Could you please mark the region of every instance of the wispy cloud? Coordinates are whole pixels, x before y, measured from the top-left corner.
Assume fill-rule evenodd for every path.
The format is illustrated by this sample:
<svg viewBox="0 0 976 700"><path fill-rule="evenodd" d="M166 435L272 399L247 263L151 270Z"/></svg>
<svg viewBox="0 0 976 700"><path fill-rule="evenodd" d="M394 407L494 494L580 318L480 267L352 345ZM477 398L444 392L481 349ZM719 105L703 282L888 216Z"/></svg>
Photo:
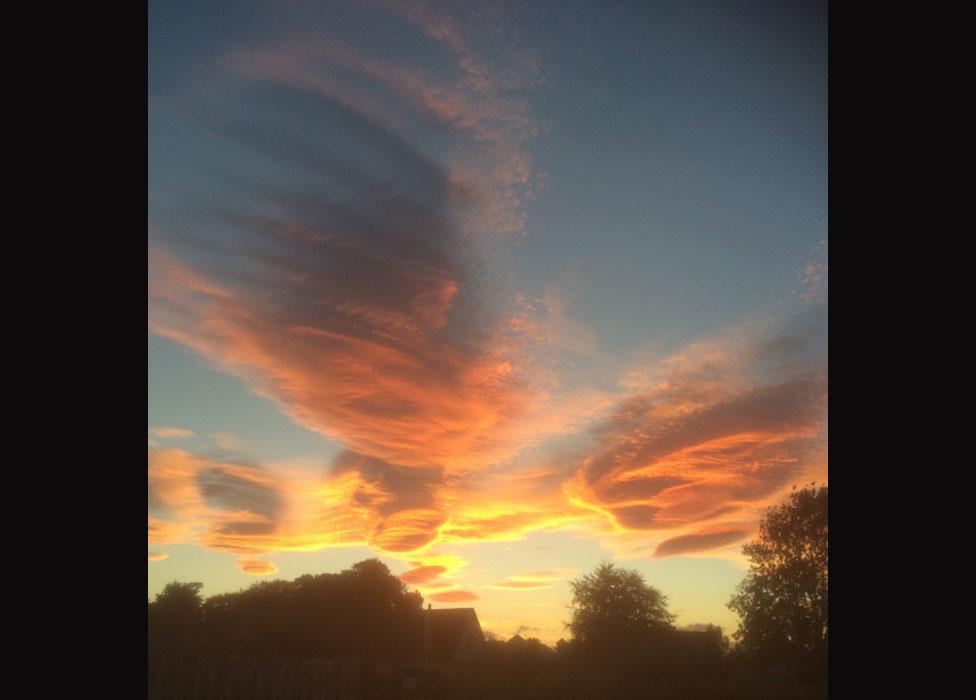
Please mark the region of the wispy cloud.
<svg viewBox="0 0 976 700"><path fill-rule="evenodd" d="M504 590L508 589L523 590L534 590L538 589L549 588L552 584L542 581L529 581L509 580L507 581L497 582L487 586L492 589Z"/></svg>
<svg viewBox="0 0 976 700"><path fill-rule="evenodd" d="M244 441L232 434L221 432L212 435L211 437L218 448L234 452L239 452L243 450L245 445Z"/></svg>
<svg viewBox="0 0 976 700"><path fill-rule="evenodd" d="M644 386L618 405L611 417L593 432L594 444L565 488L568 497L575 503L605 515L615 532L679 532L699 523L741 518L745 507L763 503L793 481L822 443L826 414L826 374L818 348L824 327L808 317L785 324L755 324L734 330L712 341L703 341L669 357L642 374ZM710 549L746 536L749 531L740 529L685 533L659 544L657 555Z"/></svg>
<svg viewBox="0 0 976 700"><path fill-rule="evenodd" d="M150 329L193 350L214 366L241 377L300 424L342 444L347 449L329 466L328 487L341 503L329 509L330 525L385 552L408 553L491 526L476 513L455 511L456 495L475 474L499 467L547 437L577 430L610 401L589 391L568 395L536 352L556 337L583 353L592 351L593 334L570 319L557 293L548 296L550 334L533 332L521 321L525 308L516 292L499 293L493 246L521 227L520 202L530 186L531 161L523 148L536 131L526 103L514 97L511 80L523 67L505 70L478 56L457 26L422 9L392 12L422 30L422 38L447 47L456 64L433 76L325 38L301 36L224 51L204 79L213 82L191 118L195 133L249 156L220 176L220 189L236 193L210 202L203 194L184 233L157 234L150 251ZM390 114L436 127L452 147L423 149ZM530 527L539 517L520 508L496 520L509 532ZM277 517L260 511L265 519L227 530L221 544L271 526ZM246 118L248 100L258 100L268 118ZM159 489L167 489L165 473L158 475Z"/></svg>
<svg viewBox="0 0 976 700"><path fill-rule="evenodd" d="M194 436L194 432L188 429L172 427L160 427L156 428L151 428L150 432L155 436L162 439L186 439Z"/></svg>
<svg viewBox="0 0 976 700"><path fill-rule="evenodd" d="M150 450L148 488L149 492L150 542L164 543L191 538L214 549L237 552L253 550L247 541L274 535L283 516L286 499L281 487L262 468L240 463L211 461L204 457L176 449Z"/></svg>
<svg viewBox="0 0 976 700"><path fill-rule="evenodd" d="M658 545L654 557L664 557L711 550L719 547L739 542L749 537L754 533L755 529L747 527L722 527L715 529L707 529L691 534L683 535L665 540Z"/></svg>
<svg viewBox="0 0 976 700"><path fill-rule="evenodd" d="M810 305L826 303L828 290L827 240L823 239L819 244L812 260L806 264L801 276L801 288L796 294L806 303Z"/></svg>
<svg viewBox="0 0 976 700"><path fill-rule="evenodd" d="M821 304L811 296L807 319L784 324L756 323L627 368L616 391L571 385L557 355L610 363L595 331L572 316L572 273L533 296L507 287L504 251L524 224L524 206L537 174L528 147L539 130L526 93L540 78L532 56L515 48L486 56L477 38L487 27L464 26L424 3L380 3L393 18L411 28L414 51L441 61L402 61L308 31L268 42L227 47L193 78L200 96L172 128L187 130L207 145L208 158L187 157L194 204L154 223L150 254L150 331L191 349L214 368L236 375L298 423L339 443L343 449L331 462L304 471L246 461L239 437L222 434L211 436L234 460L163 448L193 431L170 427L151 428L149 467L149 541L156 545L188 541L251 559L267 552L365 544L411 563L400 580L429 590L451 584L460 564L437 559L433 552L454 544L519 539L537 530L571 529L658 557L724 547L748 530L756 509L790 484L822 443L826 398ZM510 589L540 587L548 579L512 578L494 585ZM818 285L826 272L813 264L804 274L809 287ZM541 449L553 437L572 438L562 451ZM440 591L438 595L476 595L465 591Z"/></svg>
<svg viewBox="0 0 976 700"><path fill-rule="evenodd" d="M475 593L471 591L459 590L432 593L429 597L433 600L440 602L461 602L478 600L480 597Z"/></svg>
<svg viewBox="0 0 976 700"><path fill-rule="evenodd" d="M753 324L695 344L643 367L608 417L583 434L583 446L576 453L556 453L550 462L516 462L500 468L453 472L442 465L398 464L347 449L323 469L290 471L279 466L222 460L174 449L151 449L149 478L150 542L157 544L191 541L210 548L250 556L266 552L361 544L404 558L411 566L400 579L425 591L449 593L465 560L456 555L436 554L437 545L522 539L532 531L568 529L594 537L624 556L673 556L720 550L750 537L760 510L820 462L826 417L826 388L817 314L780 323ZM488 585L501 590L541 589L572 572L525 572Z"/></svg>
<svg viewBox="0 0 976 700"><path fill-rule="evenodd" d="M509 576L506 580L490 584L487 588L498 590L534 590L552 587L556 583L566 580L576 572L574 568L560 567L561 568L524 572Z"/></svg>

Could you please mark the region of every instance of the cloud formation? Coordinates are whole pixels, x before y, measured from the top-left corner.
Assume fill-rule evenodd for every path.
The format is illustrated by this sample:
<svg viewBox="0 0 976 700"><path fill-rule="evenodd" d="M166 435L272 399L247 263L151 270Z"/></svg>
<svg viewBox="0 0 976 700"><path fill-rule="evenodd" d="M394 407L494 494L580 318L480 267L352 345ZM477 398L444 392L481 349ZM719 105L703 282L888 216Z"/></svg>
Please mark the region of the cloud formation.
<svg viewBox="0 0 976 700"><path fill-rule="evenodd" d="M453 22L420 9L391 9L394 16L422 30L417 51L446 51L451 60L436 76L322 37L292 36L266 45L228 48L195 79L206 86L186 123L219 154L226 148L243 155L214 165L217 174L186 164L221 197L200 196L183 219L155 227L150 254L150 330L191 349L215 367L237 375L299 423L347 448L329 467L328 488L340 502L315 514L319 527L341 532L338 542L365 541L382 552L408 553L500 525L508 533L532 526L539 516L516 510L489 523L473 512L454 512L457 492L471 475L499 466L548 436L574 430L604 405L592 392L557 396L558 383L533 350L550 335L525 322L525 305L513 291L502 292L496 245L521 226L520 202L530 186L532 164L523 147L536 131L527 106L513 88L532 61L505 70L478 55ZM228 510L232 498L252 500L237 505L250 516L210 530L215 545L241 553L275 531L280 502L273 493L247 495L229 473L200 472L204 488L186 497ZM419 127L434 129L447 147L417 144ZM568 325L564 303L552 324ZM160 472L156 489L169 488Z"/></svg>
<svg viewBox="0 0 976 700"><path fill-rule="evenodd" d="M297 34L260 45L227 48L197 79L208 85L192 118L193 128L219 150L228 147L249 157L220 165L228 170L214 181L225 196L200 203L181 233L160 231L150 258L150 327L155 333L187 345L223 369L239 374L302 424L340 442L354 452L406 467L457 469L504 459L512 453L506 435L532 398L517 338L505 312L501 314L485 257L474 258L492 238L521 229L520 202L529 181L531 163L522 146L535 133L526 103L517 99L492 63L476 57L447 18L431 20L428 10L390 6L391 15L425 30L417 52L436 52L445 38L453 61L434 74L382 56L371 56L329 37ZM434 128L445 148L417 144L418 128ZM262 118L247 117L260 105Z"/></svg>
<svg viewBox="0 0 976 700"><path fill-rule="evenodd" d="M826 304L828 289L828 275L827 240L823 239L819 243L814 260L806 265L801 276L802 288L796 293L806 304Z"/></svg>
<svg viewBox="0 0 976 700"><path fill-rule="evenodd" d="M654 557L664 557L706 551L719 547L742 541L754 533L754 528L741 528L722 528L715 530L707 530L692 534L679 536L665 540L658 545Z"/></svg>
<svg viewBox="0 0 976 700"><path fill-rule="evenodd" d="M510 576L504 581L489 584L488 588L499 590L534 590L548 588L560 581L568 578L577 571L571 568L561 567L563 568L524 572Z"/></svg>
<svg viewBox="0 0 976 700"><path fill-rule="evenodd" d="M504 248L524 226L524 202L533 189L535 167L527 147L539 130L523 89L539 79L532 57L520 50L496 51L490 61L477 39L488 27L466 27L422 4L389 3L386 17L408 25L411 51L429 60L396 60L382 51L303 32L269 42L223 47L189 78L194 99L175 116L161 107L152 116L174 132L191 134L200 151L173 153L192 193L171 210L152 214L148 321L152 332L190 349L216 369L236 375L298 423L342 445L337 457L306 472L166 448L149 441L149 543L155 546L187 541L237 555L259 569L261 553L363 544L411 563L400 580L446 597L476 594L444 589L462 564L433 555L441 544L513 540L537 530L575 529L658 557L708 551L745 538L759 508L792 482L823 444L826 398L821 308L811 295L809 316L780 326L753 324L659 358L642 358L621 377L619 390L566 388L558 353L608 362L596 333L570 316L568 283L549 285L537 300L507 287ZM525 576L493 584L505 590L548 586L548 578ZM553 436L571 437L572 448L524 455ZM159 440L193 437L192 431L169 427L150 431ZM808 285L821 285L826 270L812 265L804 274ZM219 445L237 452L240 439L218 434Z"/></svg>
<svg viewBox="0 0 976 700"><path fill-rule="evenodd" d="M252 575L258 576L274 574L278 571L277 566L272 562L260 560L248 559L240 559L237 563L239 569L243 572Z"/></svg>
<svg viewBox="0 0 976 700"><path fill-rule="evenodd" d="M414 586L431 582L439 576L447 571L447 567L441 566L421 566L410 570L400 575L401 581Z"/></svg>
<svg viewBox="0 0 976 700"><path fill-rule="evenodd" d="M398 576L404 583L425 593L457 588L457 584L454 579L458 574L468 563L465 559L454 554L430 552L420 558L409 561L412 568Z"/></svg>
<svg viewBox="0 0 976 700"><path fill-rule="evenodd" d="M490 585L488 588L505 590L506 589L526 589L530 590L546 588L550 587L550 583L539 581L526 581L511 580L494 583Z"/></svg>
<svg viewBox="0 0 976 700"><path fill-rule="evenodd" d="M437 593L434 593L429 596L432 599L439 602L461 602L478 600L479 596L474 592L462 590L454 590Z"/></svg>
<svg viewBox="0 0 976 700"><path fill-rule="evenodd" d="M163 439L182 439L192 437L194 436L194 432L188 429L172 427L158 427L156 428L151 428L150 432L157 437Z"/></svg>
<svg viewBox="0 0 976 700"><path fill-rule="evenodd" d="M149 478L150 543L157 545L188 541L248 557L267 552L363 543L411 562L400 580L425 592L454 593L457 571L467 563L455 555L435 554L436 544L516 540L534 531L567 529L597 537L621 555L662 557L705 553L735 544L751 536L761 510L820 461L825 438L826 388L816 315L777 324L755 324L691 346L625 374L626 395L609 415L584 434L583 448L574 453L558 452L548 464L517 462L499 469L452 472L442 466L405 465L345 449L318 472L223 460L174 449L151 449ZM499 590L540 589L569 574L526 572L488 586Z"/></svg>
<svg viewBox="0 0 976 700"><path fill-rule="evenodd" d="M708 550L743 538L750 532L742 527L717 531L687 530L698 524L739 518L793 482L823 442L826 416L826 375L818 349L823 326L812 316L781 325L759 324L737 329L716 340L697 343L643 371L628 374L627 385L639 389L619 404L608 420L593 430L593 446L566 487L567 496L575 503L606 515L614 532L686 532L659 543L656 556Z"/></svg>
<svg viewBox="0 0 976 700"><path fill-rule="evenodd" d="M281 488L266 471L258 467L234 462L216 461L178 449L152 449L149 454L148 504L150 543L162 544L192 540L214 549L239 553L264 551L259 540L274 537L284 512L286 497Z"/></svg>

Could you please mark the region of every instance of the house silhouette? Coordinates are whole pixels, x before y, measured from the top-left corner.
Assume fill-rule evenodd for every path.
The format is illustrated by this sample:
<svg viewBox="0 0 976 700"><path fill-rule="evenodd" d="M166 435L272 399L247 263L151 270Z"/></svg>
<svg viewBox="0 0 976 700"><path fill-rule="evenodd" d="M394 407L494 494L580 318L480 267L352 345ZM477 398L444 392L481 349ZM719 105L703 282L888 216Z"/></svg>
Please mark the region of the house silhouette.
<svg viewBox="0 0 976 700"><path fill-rule="evenodd" d="M463 663L477 658L483 653L485 643L483 631L474 608L431 609L429 606L424 612L424 661L431 663Z"/></svg>

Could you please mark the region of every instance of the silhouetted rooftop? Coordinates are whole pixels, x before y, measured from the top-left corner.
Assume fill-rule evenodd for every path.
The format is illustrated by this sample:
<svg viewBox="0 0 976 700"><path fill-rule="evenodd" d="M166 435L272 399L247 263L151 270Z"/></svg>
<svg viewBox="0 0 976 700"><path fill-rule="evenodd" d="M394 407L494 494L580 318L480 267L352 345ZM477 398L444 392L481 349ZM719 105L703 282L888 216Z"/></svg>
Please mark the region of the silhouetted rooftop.
<svg viewBox="0 0 976 700"><path fill-rule="evenodd" d="M452 608L450 609L429 609L425 611L430 625L430 652L429 661L450 661L454 660L459 646L467 630L473 630L475 635L483 641L483 634L474 608Z"/></svg>

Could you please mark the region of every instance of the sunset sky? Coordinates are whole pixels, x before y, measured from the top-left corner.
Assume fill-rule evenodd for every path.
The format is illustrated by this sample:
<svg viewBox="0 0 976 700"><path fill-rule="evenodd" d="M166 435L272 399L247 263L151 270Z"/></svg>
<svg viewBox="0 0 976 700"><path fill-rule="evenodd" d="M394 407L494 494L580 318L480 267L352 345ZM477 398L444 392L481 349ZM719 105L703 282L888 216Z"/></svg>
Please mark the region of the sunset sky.
<svg viewBox="0 0 976 700"><path fill-rule="evenodd" d="M724 606L747 569L740 553L766 507L782 500L794 484L827 483L827 81L826 2L428 2L357 0L217 3L154 1L149 4L148 437L148 591L151 598L171 580L201 581L204 596L241 589L260 579L337 571L375 555L435 607L474 606L485 629L554 641L568 635L570 580L608 559L636 570L667 596L679 626L713 622L732 632L738 619Z"/></svg>

